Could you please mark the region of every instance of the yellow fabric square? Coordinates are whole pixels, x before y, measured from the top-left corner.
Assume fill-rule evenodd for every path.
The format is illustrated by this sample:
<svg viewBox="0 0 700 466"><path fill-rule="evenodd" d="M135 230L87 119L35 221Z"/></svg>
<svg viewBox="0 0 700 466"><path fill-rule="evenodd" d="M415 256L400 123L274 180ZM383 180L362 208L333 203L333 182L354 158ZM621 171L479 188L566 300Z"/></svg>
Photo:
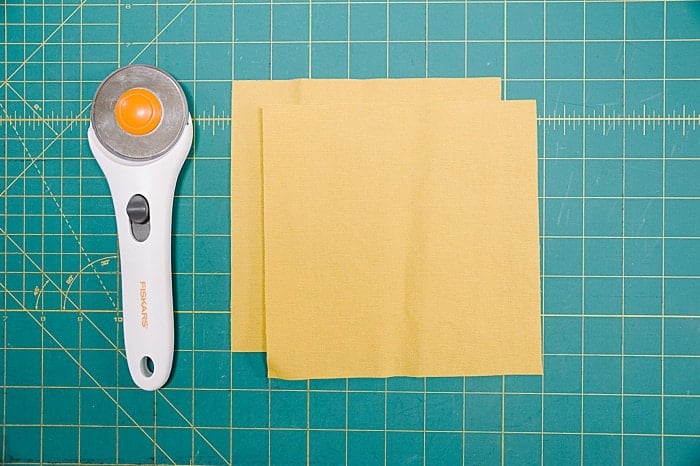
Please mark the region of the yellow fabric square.
<svg viewBox="0 0 700 466"><path fill-rule="evenodd" d="M263 283L264 278L263 261L262 150L262 123L259 109L266 104L292 104L296 103L329 104L348 102L424 102L452 100L468 105L483 101L498 101L500 97L500 78L472 78L467 79L397 79L341 80L239 81L233 83L231 223L232 288L231 292L232 332L231 345L232 351L265 351L265 333Z"/></svg>
<svg viewBox="0 0 700 466"><path fill-rule="evenodd" d="M265 322L269 376L286 379L405 376L448 376L541 373L540 306L536 127L535 103L529 100L478 105L450 102L399 104L383 102L328 105L263 105L264 271Z"/></svg>

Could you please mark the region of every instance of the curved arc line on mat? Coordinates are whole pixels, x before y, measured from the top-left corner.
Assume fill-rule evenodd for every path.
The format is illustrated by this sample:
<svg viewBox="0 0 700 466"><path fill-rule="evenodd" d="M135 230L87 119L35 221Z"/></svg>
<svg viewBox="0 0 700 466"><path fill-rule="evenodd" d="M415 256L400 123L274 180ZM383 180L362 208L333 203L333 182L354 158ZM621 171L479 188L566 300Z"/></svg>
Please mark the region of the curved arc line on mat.
<svg viewBox="0 0 700 466"><path fill-rule="evenodd" d="M44 291L44 290L49 283L48 281L43 281L42 286L40 287L36 286L34 290L34 294L36 297L34 306L34 310L38 311L42 311L43 310L39 309L39 304Z"/></svg>
<svg viewBox="0 0 700 466"><path fill-rule="evenodd" d="M110 260L118 260L118 255L115 254L102 257L94 260L82 267L79 271L74 274L71 274L66 282L68 286L65 291L65 296L61 310L65 310L66 299L71 291L72 287L76 280L78 278L83 275L88 268L92 269L99 278L99 274L94 266L98 263L103 266L108 265ZM110 301L114 305L115 311L118 311L117 305L111 298L110 292L106 288L102 280L100 279L100 283L107 294Z"/></svg>

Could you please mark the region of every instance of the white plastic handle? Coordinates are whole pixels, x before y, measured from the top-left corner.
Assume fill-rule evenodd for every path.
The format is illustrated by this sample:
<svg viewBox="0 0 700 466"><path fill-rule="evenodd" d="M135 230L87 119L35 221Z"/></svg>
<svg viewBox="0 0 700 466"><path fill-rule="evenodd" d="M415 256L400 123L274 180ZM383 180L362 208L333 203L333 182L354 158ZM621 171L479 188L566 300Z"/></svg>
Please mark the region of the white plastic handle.
<svg viewBox="0 0 700 466"><path fill-rule="evenodd" d="M89 145L108 182L112 197L116 216L121 270L124 338L127 361L130 373L136 385L145 390L155 390L163 386L169 378L172 365L174 346L174 325L171 262L172 207L175 187L179 173L190 149L192 141L192 122L190 117L177 143L165 154L148 161L131 161L113 155L100 143L91 127L87 130ZM148 201L150 232L145 240L138 241L132 232L132 225L126 210L129 200L138 193Z"/></svg>

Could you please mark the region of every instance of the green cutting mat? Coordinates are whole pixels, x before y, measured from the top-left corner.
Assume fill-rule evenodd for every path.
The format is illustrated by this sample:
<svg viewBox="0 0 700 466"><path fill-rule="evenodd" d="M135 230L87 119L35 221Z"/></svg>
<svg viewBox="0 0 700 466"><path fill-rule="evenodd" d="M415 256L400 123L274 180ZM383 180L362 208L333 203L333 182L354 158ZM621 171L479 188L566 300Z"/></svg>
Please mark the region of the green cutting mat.
<svg viewBox="0 0 700 466"><path fill-rule="evenodd" d="M687 1L643 2L449 0L433 1L207 1L7 0L2 9L1 152L0 175L1 411L1 463L353 464L644 464L700 465L700 32L700 3ZM340 78L502 75L504 97L538 99L543 291L544 377L411 378L284 382L266 380L263 355L229 353L230 227L229 223L230 79ZM196 128L194 148L180 179L175 206L174 256L177 350L172 381L156 394L134 388L125 365L121 328L116 231L107 185L87 147L86 134L91 99L99 82L115 68L135 62L161 65L182 82L190 101Z"/></svg>

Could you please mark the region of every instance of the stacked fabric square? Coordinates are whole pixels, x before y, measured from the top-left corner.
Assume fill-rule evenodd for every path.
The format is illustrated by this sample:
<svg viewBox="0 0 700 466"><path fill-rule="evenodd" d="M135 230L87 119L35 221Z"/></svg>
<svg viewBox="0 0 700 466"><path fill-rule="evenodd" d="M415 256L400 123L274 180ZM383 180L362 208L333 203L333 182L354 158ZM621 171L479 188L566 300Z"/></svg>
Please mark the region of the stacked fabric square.
<svg viewBox="0 0 700 466"><path fill-rule="evenodd" d="M536 108L534 101L501 101L499 78L457 79L245 81L233 83L232 187L232 351L266 351L269 376L288 379L407 376L451 376L542 373L541 357Z"/></svg>

